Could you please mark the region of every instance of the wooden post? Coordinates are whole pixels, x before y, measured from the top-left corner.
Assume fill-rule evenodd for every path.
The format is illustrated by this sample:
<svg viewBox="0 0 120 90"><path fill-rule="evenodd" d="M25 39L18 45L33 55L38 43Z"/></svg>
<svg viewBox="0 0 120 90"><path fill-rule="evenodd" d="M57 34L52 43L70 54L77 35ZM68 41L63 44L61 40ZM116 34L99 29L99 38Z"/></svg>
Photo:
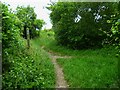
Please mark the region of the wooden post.
<svg viewBox="0 0 120 90"><path fill-rule="evenodd" d="M29 28L27 28L27 44L28 50L30 47L30 37Z"/></svg>

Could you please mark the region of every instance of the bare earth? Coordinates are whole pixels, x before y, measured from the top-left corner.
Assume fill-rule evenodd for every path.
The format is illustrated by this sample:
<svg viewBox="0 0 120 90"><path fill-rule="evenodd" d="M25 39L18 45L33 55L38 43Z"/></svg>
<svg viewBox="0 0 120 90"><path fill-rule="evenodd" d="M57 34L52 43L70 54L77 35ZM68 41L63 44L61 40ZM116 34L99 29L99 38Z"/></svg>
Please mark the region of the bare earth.
<svg viewBox="0 0 120 90"><path fill-rule="evenodd" d="M67 88L68 86L66 81L65 81L63 72L61 67L57 64L56 59L59 57L55 56L52 56L52 62L54 65L56 76L56 88Z"/></svg>
<svg viewBox="0 0 120 90"><path fill-rule="evenodd" d="M64 74L62 69L59 65L56 60L58 58L70 58L70 56L58 56L52 52L50 50L48 53L52 59L52 62L54 65L56 76L56 88L65 88L69 87L69 86L64 78Z"/></svg>

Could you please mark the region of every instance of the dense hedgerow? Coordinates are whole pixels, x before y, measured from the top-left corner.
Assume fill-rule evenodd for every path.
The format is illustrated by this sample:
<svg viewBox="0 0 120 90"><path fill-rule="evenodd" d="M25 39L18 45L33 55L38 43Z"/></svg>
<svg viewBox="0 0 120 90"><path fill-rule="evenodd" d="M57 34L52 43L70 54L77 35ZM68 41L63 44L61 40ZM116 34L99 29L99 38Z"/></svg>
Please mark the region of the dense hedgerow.
<svg viewBox="0 0 120 90"><path fill-rule="evenodd" d="M3 73L5 70L5 68L9 68L9 60L8 58L9 54L13 54L15 49L17 49L19 52L20 47L21 49L23 45L22 39L20 37L20 31L19 31L20 29L16 26L14 25L19 22L18 18L9 10L8 11L8 6L7 6L4 4L2 4L2 47L3 55L2 53L3 59Z"/></svg>
<svg viewBox="0 0 120 90"><path fill-rule="evenodd" d="M47 54L45 53L39 48L39 50L38 52L38 48L36 48L34 47L29 50L27 50L25 49L18 52L16 51L18 53L13 55L11 54L8 55L9 61L11 65L11 66L8 72L3 73L2 88L6 90L20 89L24 88L22 89L32 88L30 89L36 88L34 89L47 88L54 87L55 81L54 69L52 68L54 68Z"/></svg>
<svg viewBox="0 0 120 90"><path fill-rule="evenodd" d="M2 76L2 86L3 90L25 89L30 88L35 88L37 89L49 87L54 87L55 82L53 65L52 65L48 56L45 52L40 49L42 48L36 48L32 42L32 44L30 49L27 49L26 42L21 36L21 31L20 25L21 27L23 26L19 24L23 22L8 8L8 6L4 4L2 4L2 48L2 67L3 71ZM38 23L40 24L41 23L40 20L36 20L36 21L34 25L36 25L36 28ZM37 27L39 28L43 27L41 26Z"/></svg>

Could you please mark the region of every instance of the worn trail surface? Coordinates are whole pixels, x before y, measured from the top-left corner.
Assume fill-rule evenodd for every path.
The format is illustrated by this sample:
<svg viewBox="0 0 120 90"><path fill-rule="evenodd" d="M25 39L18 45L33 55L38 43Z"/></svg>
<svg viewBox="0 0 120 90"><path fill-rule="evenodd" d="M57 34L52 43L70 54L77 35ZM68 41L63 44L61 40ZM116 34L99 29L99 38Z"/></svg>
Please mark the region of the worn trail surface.
<svg viewBox="0 0 120 90"><path fill-rule="evenodd" d="M52 62L54 65L56 76L56 88L67 88L68 87L67 83L64 78L64 75L62 69L58 64L56 61L56 59L59 57L55 56L51 56L52 58Z"/></svg>
<svg viewBox="0 0 120 90"><path fill-rule="evenodd" d="M52 60L52 62L54 65L56 76L56 87L54 88L68 88L68 86L69 86L64 78L64 74L62 69L59 65L56 60L58 58L72 58L69 56L59 56L54 53L55 52L47 51Z"/></svg>

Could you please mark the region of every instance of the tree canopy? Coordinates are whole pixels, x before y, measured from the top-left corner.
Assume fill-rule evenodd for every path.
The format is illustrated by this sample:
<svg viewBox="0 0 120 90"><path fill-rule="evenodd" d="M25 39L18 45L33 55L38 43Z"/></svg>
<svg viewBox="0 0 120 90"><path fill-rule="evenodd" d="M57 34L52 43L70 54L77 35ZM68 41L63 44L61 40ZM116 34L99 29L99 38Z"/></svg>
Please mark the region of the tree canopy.
<svg viewBox="0 0 120 90"><path fill-rule="evenodd" d="M109 43L107 39L108 38L106 32L112 33L111 30L112 25L111 23L107 23L107 20L111 19L111 16L114 15L114 14L117 9L117 7L118 3L97 2L95 3L77 2L57 2L59 3L51 4L49 8L48 6L47 8L52 11L50 15L51 20L53 25L53 28L56 34L56 38L59 44L60 44L71 47L75 49L85 48L100 47L105 43Z"/></svg>
<svg viewBox="0 0 120 90"><path fill-rule="evenodd" d="M26 7L22 6L18 6L16 10L16 14L19 19L20 21L21 19L21 23L19 24L21 29L21 32L24 38L27 38L26 34L27 30L26 32L27 28L30 30L30 38L35 38L33 37L39 36L39 31L42 27L44 23L44 21L36 18L37 16L35 12L34 13L34 8L29 6ZM39 30L36 30L37 29Z"/></svg>

